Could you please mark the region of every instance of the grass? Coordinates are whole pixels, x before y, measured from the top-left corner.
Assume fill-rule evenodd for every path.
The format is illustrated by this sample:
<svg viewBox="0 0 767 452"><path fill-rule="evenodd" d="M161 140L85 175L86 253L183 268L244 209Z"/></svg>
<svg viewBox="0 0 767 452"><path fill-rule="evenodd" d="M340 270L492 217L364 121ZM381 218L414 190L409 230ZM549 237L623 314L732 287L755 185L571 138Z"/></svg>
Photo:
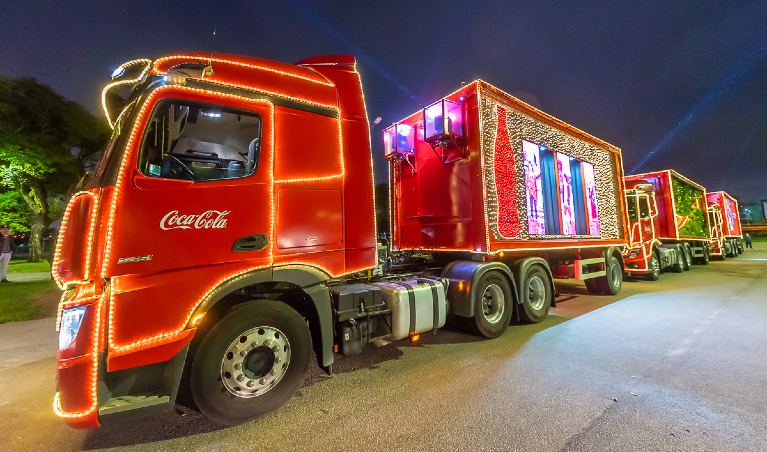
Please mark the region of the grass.
<svg viewBox="0 0 767 452"><path fill-rule="evenodd" d="M24 281L0 284L0 324L10 322L32 320L51 317L55 316L58 303L62 292L51 279L42 281Z"/></svg>
<svg viewBox="0 0 767 452"><path fill-rule="evenodd" d="M767 242L767 237L753 237L752 235L752 242Z"/></svg>
<svg viewBox="0 0 767 452"><path fill-rule="evenodd" d="M17 261L10 261L8 268L8 273L23 273L44 272L51 273L51 268L50 263L46 261L35 262Z"/></svg>

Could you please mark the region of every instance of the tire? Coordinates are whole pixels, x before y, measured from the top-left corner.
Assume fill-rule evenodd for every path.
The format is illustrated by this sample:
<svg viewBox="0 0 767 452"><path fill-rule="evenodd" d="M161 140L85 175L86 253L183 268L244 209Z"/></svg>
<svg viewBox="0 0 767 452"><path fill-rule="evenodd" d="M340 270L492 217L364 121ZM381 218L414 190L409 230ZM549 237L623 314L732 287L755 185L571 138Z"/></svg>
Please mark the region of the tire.
<svg viewBox="0 0 767 452"><path fill-rule="evenodd" d="M623 275L623 270L621 267L620 261L611 255L607 255L605 259L606 276L596 278L602 292L606 295L615 295L619 293L622 287Z"/></svg>
<svg viewBox="0 0 767 452"><path fill-rule="evenodd" d="M214 326L202 341L192 360L190 375L190 392L195 403L202 413L214 422L225 425L237 425L257 418L277 409L288 401L299 388L308 371L312 349L311 335L303 317L286 304L271 300L257 300L235 306Z"/></svg>
<svg viewBox="0 0 767 452"><path fill-rule="evenodd" d="M676 249L677 253L677 259L676 263L672 267L672 271L676 273L682 273L684 270L684 262L685 258L683 245L677 245Z"/></svg>
<svg viewBox="0 0 767 452"><path fill-rule="evenodd" d="M660 258L657 251L653 250L652 255L650 262L648 262L648 266L650 271L645 275L645 279L649 281L658 281L661 271Z"/></svg>
<svg viewBox="0 0 767 452"><path fill-rule="evenodd" d="M589 292L592 293L596 294L601 293L601 289L597 281L597 278L592 278L584 280L584 282L586 287Z"/></svg>
<svg viewBox="0 0 767 452"><path fill-rule="evenodd" d="M475 334L489 338L495 338L501 336L505 331L510 321L514 305L511 287L506 276L497 271L488 271L478 281L474 294L474 316L465 320L467 328Z"/></svg>
<svg viewBox="0 0 767 452"><path fill-rule="evenodd" d="M704 250L703 254L704 254L702 263L704 264L702 265L706 265L710 262L711 258L711 251L709 247L708 246L704 246Z"/></svg>
<svg viewBox="0 0 767 452"><path fill-rule="evenodd" d="M732 240L728 240L730 252L729 257L733 258L737 257L738 253L737 246L736 242Z"/></svg>
<svg viewBox="0 0 767 452"><path fill-rule="evenodd" d="M691 269L693 260L692 257L692 251L689 244L684 242L683 246L684 258L684 270L687 271Z"/></svg>
<svg viewBox="0 0 767 452"><path fill-rule="evenodd" d="M542 267L538 265L531 265L527 270L522 285L522 297L520 305L520 312L522 320L531 323L539 323L547 317L550 308L553 295L551 288L551 280L546 270Z"/></svg>

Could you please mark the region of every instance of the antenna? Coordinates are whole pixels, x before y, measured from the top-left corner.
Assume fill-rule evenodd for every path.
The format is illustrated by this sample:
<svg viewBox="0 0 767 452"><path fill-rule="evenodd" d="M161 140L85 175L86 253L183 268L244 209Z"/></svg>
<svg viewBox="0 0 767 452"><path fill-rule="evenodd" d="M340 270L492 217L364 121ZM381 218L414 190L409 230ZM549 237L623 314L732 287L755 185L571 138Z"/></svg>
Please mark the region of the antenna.
<svg viewBox="0 0 767 452"><path fill-rule="evenodd" d="M214 75L214 72L212 66L212 56L215 43L215 39L216 35L217 27L218 26L214 25L214 29L212 35L211 51L210 54L208 64L203 70L202 76L204 79L204 76L209 75Z"/></svg>

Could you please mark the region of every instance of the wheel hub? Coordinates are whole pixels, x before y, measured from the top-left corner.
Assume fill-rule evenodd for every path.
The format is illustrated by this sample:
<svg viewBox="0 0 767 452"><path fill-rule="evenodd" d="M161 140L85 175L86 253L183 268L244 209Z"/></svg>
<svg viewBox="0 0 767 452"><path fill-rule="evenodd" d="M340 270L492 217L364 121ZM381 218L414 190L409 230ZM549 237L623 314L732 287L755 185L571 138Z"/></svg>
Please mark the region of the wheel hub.
<svg viewBox="0 0 767 452"><path fill-rule="evenodd" d="M482 301L483 316L491 324L499 322L503 316L505 309L505 301L502 289L497 284L490 284L485 290Z"/></svg>
<svg viewBox="0 0 767 452"><path fill-rule="evenodd" d="M534 276L528 281L528 299L531 307L535 310L540 310L543 306L545 302L545 297L546 293L544 284L540 277Z"/></svg>
<svg viewBox="0 0 767 452"><path fill-rule="evenodd" d="M289 366L291 354L290 345L286 336L276 328L264 326L246 331L233 341L227 350L222 360L221 369L221 380L225 388L232 394L238 397L247 398L255 397L267 392L277 384L285 374Z"/></svg>

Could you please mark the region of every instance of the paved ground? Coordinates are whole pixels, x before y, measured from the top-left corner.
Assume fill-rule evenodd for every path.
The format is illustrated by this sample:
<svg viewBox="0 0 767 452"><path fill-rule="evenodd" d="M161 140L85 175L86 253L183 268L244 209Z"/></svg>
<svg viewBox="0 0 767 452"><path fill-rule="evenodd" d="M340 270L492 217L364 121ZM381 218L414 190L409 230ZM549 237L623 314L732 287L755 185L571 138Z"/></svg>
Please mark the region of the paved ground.
<svg viewBox="0 0 767 452"><path fill-rule="evenodd" d="M419 345L395 343L358 357L339 359L333 378L324 377L316 367L299 394L275 414L245 425L225 429L207 422L200 414L181 406L174 412L113 427L86 431L74 431L56 419L50 407L54 386L56 338L52 319L0 326L0 450L85 450L114 447L135 450L304 450L427 451L458 450L593 451L671 450L686 451L767 451L767 284L767 243L758 243L739 258L698 266L683 274L664 273L658 282L626 281L620 297L589 296L579 282L559 283L558 306L543 324L513 326L501 338L490 341L447 330L423 336Z"/></svg>

